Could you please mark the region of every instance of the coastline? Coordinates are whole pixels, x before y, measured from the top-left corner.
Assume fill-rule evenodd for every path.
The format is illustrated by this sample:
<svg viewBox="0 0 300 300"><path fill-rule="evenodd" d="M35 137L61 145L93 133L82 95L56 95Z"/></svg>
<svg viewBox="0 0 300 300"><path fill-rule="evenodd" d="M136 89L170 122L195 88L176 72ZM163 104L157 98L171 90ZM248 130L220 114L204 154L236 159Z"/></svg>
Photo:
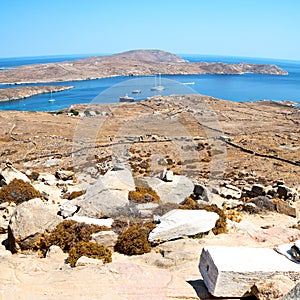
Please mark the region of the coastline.
<svg viewBox="0 0 300 300"><path fill-rule="evenodd" d="M5 102L16 101L22 99L28 98L32 96L53 92L54 93L63 91L68 90L74 88L74 86L26 86L24 87L10 88L0 89L0 102Z"/></svg>

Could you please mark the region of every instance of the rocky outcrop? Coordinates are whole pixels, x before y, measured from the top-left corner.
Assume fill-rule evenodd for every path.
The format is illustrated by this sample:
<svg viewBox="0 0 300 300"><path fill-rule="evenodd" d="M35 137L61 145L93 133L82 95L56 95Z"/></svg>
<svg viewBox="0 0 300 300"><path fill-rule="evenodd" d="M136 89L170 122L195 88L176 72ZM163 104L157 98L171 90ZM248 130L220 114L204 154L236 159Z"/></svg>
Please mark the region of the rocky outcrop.
<svg viewBox="0 0 300 300"><path fill-rule="evenodd" d="M32 96L47 93L54 92L58 92L66 90L71 89L74 87L72 86L24 86L22 87L14 88L10 88L0 89L0 102L3 101L9 101L21 99L28 98Z"/></svg>

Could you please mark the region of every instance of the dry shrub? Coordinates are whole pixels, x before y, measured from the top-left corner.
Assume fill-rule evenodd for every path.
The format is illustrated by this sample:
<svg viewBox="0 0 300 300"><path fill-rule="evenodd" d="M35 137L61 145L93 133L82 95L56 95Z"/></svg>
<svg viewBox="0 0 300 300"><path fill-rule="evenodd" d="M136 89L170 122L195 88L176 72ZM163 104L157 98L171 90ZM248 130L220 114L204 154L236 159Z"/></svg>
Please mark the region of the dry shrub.
<svg viewBox="0 0 300 300"><path fill-rule="evenodd" d="M142 224L136 224L132 225L126 230L122 232L119 236L115 246L115 251L128 255L138 255L150 252L151 250L151 245L148 240L148 237L151 230L155 228L154 224L150 222L147 222Z"/></svg>
<svg viewBox="0 0 300 300"><path fill-rule="evenodd" d="M86 192L82 190L78 191L74 191L70 193L67 193L63 196L61 197L64 199L72 200L83 195Z"/></svg>
<svg viewBox="0 0 300 300"><path fill-rule="evenodd" d="M103 245L97 244L97 243L81 241L76 244L70 249L69 253L68 262L69 262L71 267L75 267L77 261L81 256L85 256L91 258L97 259L101 259L103 263L110 263L112 260L112 254L110 250L106 247Z"/></svg>
<svg viewBox="0 0 300 300"><path fill-rule="evenodd" d="M200 205L191 197L188 197L183 203L183 204L179 206L179 209L187 209L194 210L201 209Z"/></svg>
<svg viewBox="0 0 300 300"><path fill-rule="evenodd" d="M34 188L31 184L27 183L20 179L14 179L7 185L2 187L0 191L0 203L3 202L13 202L17 204L27 201L31 199L38 198L40 197L40 192L35 189Z"/></svg>
<svg viewBox="0 0 300 300"><path fill-rule="evenodd" d="M40 174L36 171L32 171L28 176L28 178L32 181L36 181L38 178Z"/></svg>
<svg viewBox="0 0 300 300"><path fill-rule="evenodd" d="M91 234L101 231L108 230L108 228L104 226L92 225L84 223L80 223L72 220L64 220L63 222L59 223L53 231L49 234L39 239L38 243L35 245L37 249L41 251L45 254L51 245L56 245L60 247L64 252L67 252L78 243L83 241L88 242L91 238Z"/></svg>
<svg viewBox="0 0 300 300"><path fill-rule="evenodd" d="M204 209L210 212L214 212L218 214L219 216L219 218L216 223L214 228L212 230L215 235L221 234L222 233L226 233L228 232L227 225L226 215L225 215L224 211L215 205L207 205L202 209Z"/></svg>
<svg viewBox="0 0 300 300"><path fill-rule="evenodd" d="M130 191L128 195L128 199L131 201L137 202L140 203L145 203L149 202L160 203L160 199L156 192L153 189L149 188L140 187L136 187L136 190L134 191Z"/></svg>

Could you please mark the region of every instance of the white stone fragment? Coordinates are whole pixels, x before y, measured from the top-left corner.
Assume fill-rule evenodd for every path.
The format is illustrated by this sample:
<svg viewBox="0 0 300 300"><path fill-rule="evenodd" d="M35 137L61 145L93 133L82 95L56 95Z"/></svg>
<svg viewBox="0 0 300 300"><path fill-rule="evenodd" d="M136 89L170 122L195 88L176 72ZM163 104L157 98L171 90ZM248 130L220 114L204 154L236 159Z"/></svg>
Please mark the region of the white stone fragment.
<svg viewBox="0 0 300 300"><path fill-rule="evenodd" d="M78 222L82 222L88 224L98 225L101 226L105 226L109 228L111 228L112 224L114 220L110 218L104 219L100 219L92 218L84 216L78 216L77 215L67 218L67 220L73 220Z"/></svg>
<svg viewBox="0 0 300 300"><path fill-rule="evenodd" d="M203 248L200 259L199 268L205 284L208 290L213 296L220 297L243 297L248 293L255 282L265 279L275 275L284 275L293 280L300 280L300 265L293 262L271 249L265 248L232 247L218 246L209 246Z"/></svg>
<svg viewBox="0 0 300 300"><path fill-rule="evenodd" d="M175 209L162 216L158 218L159 224L150 232L148 240L151 242L154 241L166 241L185 236L189 236L197 234L203 232L207 232L214 227L216 222L219 218L218 214L204 210L185 210Z"/></svg>

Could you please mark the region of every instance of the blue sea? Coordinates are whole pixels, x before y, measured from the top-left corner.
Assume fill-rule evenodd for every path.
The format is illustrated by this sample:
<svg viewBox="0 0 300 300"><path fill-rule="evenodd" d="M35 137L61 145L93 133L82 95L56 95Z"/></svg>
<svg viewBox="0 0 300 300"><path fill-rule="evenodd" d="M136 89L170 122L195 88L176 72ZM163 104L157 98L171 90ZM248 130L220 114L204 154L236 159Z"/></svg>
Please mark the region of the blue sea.
<svg viewBox="0 0 300 300"><path fill-rule="evenodd" d="M239 63L241 62L267 64L274 64L288 71L289 75L285 76L252 74L234 75L161 75L161 84L165 86L165 90L158 92L150 90L155 83L159 84L159 78L151 77L124 77L124 76L92 80L50 83L47 85L73 85L73 89L52 94L52 98L55 98L55 102L49 102L50 94L43 94L20 100L0 103L0 110L43 111L53 111L65 109L69 107L73 104L88 104L93 102L102 103L118 103L120 97L126 94L137 101L159 93L163 95L197 93L231 101L243 102L265 100L271 100L278 101L287 100L300 103L300 61L268 59L260 58L217 56L197 55L181 55L181 57L189 61L194 62L204 61L209 62ZM54 56L11 58L4 58L0 59L0 70L28 64L33 64L68 61L78 59L89 56L89 55L68 55L64 56ZM134 89L140 90L141 94L131 94ZM0 88L15 87L10 85L0 85ZM46 85L44 84L26 84L29 85Z"/></svg>

